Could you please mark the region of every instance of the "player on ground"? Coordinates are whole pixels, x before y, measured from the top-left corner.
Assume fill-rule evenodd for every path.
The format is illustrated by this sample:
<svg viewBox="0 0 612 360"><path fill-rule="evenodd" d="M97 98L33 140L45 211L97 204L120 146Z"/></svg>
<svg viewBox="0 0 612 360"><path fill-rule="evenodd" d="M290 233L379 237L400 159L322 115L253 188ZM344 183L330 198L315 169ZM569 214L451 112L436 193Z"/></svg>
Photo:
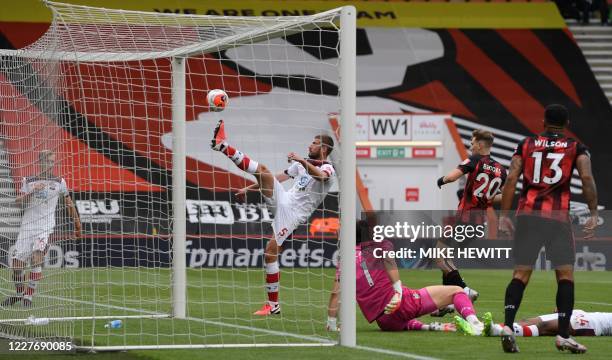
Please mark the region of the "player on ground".
<svg viewBox="0 0 612 360"><path fill-rule="evenodd" d="M328 307L328 317L326 326L326 330L334 332L341 331L337 323L337 317L339 306L339 293L340 289L339 285L340 275L339 265L336 270L336 274L333 289L330 295ZM421 331L433 331L452 332L456 331L455 325L451 323L444 323L434 322L427 324L423 323L416 319L408 321L406 330ZM360 250L359 244L356 249L356 253L359 254Z"/></svg>
<svg viewBox="0 0 612 360"><path fill-rule="evenodd" d="M356 285L357 303L368 322L376 321L381 330L386 331L419 330L423 324L413 320L425 314L429 314L439 308L452 304L463 319L457 316L455 319L457 327L464 333L472 335L481 335L483 330L484 326L478 319L471 300L461 287L440 285L430 286L420 289L412 289L402 286L395 259L381 255L385 251L393 251L393 244L389 241L376 242L366 238L370 232L362 229L358 234L357 240L361 245L361 251L357 252L355 261L357 276ZM441 331L453 331L447 327L443 327ZM359 227L368 226L360 222Z"/></svg>
<svg viewBox="0 0 612 360"><path fill-rule="evenodd" d="M74 224L75 237L79 238L81 230L81 223L76 209L68 192L65 180L52 174L55 161L55 154L45 149L39 154L40 172L37 176L24 178L19 194L15 201L24 208L19 234L12 257L12 275L17 295L7 297L2 303L3 307L9 306L21 301L24 307L31 307L33 298L38 282L42 277L42 267L50 235L53 231L55 226L55 212L59 198L62 197ZM25 269L28 263L30 264L30 271L27 277L27 285L25 284L26 278Z"/></svg>
<svg viewBox="0 0 612 360"><path fill-rule="evenodd" d="M467 179L459 202L456 220L457 224L469 224L473 225L484 224L486 220L486 211L492 204L493 199L503 186L506 179L506 171L504 167L490 156L491 147L494 141L493 133L481 129L473 130L470 148L472 155L443 177L439 178L437 182L439 188L446 184L454 182L466 175ZM474 301L479 294L468 287L451 259L437 259L436 263L442 271L442 279L443 285L454 285L466 289ZM453 239L443 239L437 242L437 247L446 247L460 245ZM441 311L441 316L446 311Z"/></svg>
<svg viewBox="0 0 612 360"><path fill-rule="evenodd" d="M570 321L570 335L577 336L612 336L612 313L592 312L588 312L574 309ZM558 333L558 313L553 313L523 320L513 324L515 336L531 337L532 336L556 336ZM485 336L502 336L504 324L496 324L493 322L491 312L484 313Z"/></svg>
<svg viewBox="0 0 612 360"><path fill-rule="evenodd" d="M327 159L334 146L333 139L327 135L316 135L309 147L308 159L303 158L293 152L288 154L288 160L292 163L285 171L274 176L266 166L255 161L227 143L223 120L220 120L215 128L211 146L213 150L222 152L242 170L255 176L257 183L240 190L236 196L244 196L248 191L255 190L261 191L265 199L272 207L274 218L272 225L274 236L266 245L265 254L266 289L269 300L253 315L263 315L280 314L281 309L278 300L280 275L278 261L279 248L300 224L305 223L314 210L321 204L332 185L335 175L335 170L333 166ZM295 179L293 186L288 192L280 184L290 178Z"/></svg>
<svg viewBox="0 0 612 360"><path fill-rule="evenodd" d="M574 288L573 265L575 261L575 246L569 219L570 182L574 168L577 168L583 185L583 194L590 210L591 216L585 225L586 238L592 236L598 220L596 186L591 170L590 154L584 145L573 139L565 136L564 132L569 123L567 108L557 104L546 107L544 124L545 130L542 134L528 137L520 142L512 159L506 186L503 190L499 230L503 233L510 233L514 231L514 226L509 216L509 212L519 177L523 175L523 186L516 214L517 218L513 253L515 261L513 277L506 290L505 299L505 324L513 324L537 257L542 246L546 248L555 269L558 287L556 297L558 313L558 334L556 338L556 347L560 350L569 350L574 353L584 353L587 349L569 336L570 320L574 303ZM504 352L519 352L513 332L507 325L501 337Z"/></svg>

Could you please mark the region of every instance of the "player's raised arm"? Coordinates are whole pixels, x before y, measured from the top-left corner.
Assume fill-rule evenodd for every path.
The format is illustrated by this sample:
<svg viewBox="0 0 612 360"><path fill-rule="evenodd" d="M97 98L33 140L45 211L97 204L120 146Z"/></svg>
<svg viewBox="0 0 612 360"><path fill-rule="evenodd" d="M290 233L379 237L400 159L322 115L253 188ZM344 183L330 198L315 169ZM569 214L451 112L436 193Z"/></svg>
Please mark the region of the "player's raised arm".
<svg viewBox="0 0 612 360"><path fill-rule="evenodd" d="M437 180L437 184L439 188L446 184L454 182L463 176L470 173L475 170L481 156L477 153L475 153L466 159L454 169L450 171L447 175L441 177ZM471 144L478 143L478 141L474 137Z"/></svg>
<svg viewBox="0 0 612 360"><path fill-rule="evenodd" d="M598 203L597 190L594 178L592 174L591 161L587 151L577 157L576 162L576 166L582 182L583 188L583 195L589 208L591 217L584 226L585 238L589 238L594 236L594 230L598 222L598 212L597 205Z"/></svg>
<svg viewBox="0 0 612 360"><path fill-rule="evenodd" d="M293 152L288 154L288 160L297 162L301 164L306 170L310 176L316 180L321 181L325 181L330 175L329 173L309 162L297 154Z"/></svg>
<svg viewBox="0 0 612 360"><path fill-rule="evenodd" d="M462 176L466 174L461 170L457 168L452 170L446 175L441 177L437 180L437 184L440 189L443 185L444 185L455 181L462 177Z"/></svg>

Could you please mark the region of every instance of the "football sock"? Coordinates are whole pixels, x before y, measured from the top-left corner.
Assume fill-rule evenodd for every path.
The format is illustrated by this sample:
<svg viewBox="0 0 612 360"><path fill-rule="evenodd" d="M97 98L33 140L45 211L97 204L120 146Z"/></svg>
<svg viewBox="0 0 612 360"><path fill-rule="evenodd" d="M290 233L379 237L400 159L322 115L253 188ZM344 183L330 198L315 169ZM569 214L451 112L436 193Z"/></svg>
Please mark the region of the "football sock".
<svg viewBox="0 0 612 360"><path fill-rule="evenodd" d="M507 287L505 297L505 324L513 324L524 293L525 285L520 279L513 278Z"/></svg>
<svg viewBox="0 0 612 360"><path fill-rule="evenodd" d="M523 326L517 323L514 323L513 326L514 332L516 336L529 337L534 337L539 336L539 331L536 325Z"/></svg>
<svg viewBox="0 0 612 360"><path fill-rule="evenodd" d="M266 286L265 286L268 297L268 302L273 305L278 303L279 289L279 280L280 274L278 261L273 262L265 264L266 278Z"/></svg>
<svg viewBox="0 0 612 360"><path fill-rule="evenodd" d="M258 166L258 162L250 159L250 158L240 151L231 146L227 145L223 147L222 152L231 160L242 170L252 174L256 173Z"/></svg>
<svg viewBox="0 0 612 360"><path fill-rule="evenodd" d="M18 296L22 296L24 292L24 279L25 281L24 275L24 271L21 269L17 269L13 270L13 279L16 292Z"/></svg>
<svg viewBox="0 0 612 360"><path fill-rule="evenodd" d="M574 285L573 281L563 279L558 282L558 287L556 297L556 303L558 311L558 334L565 338L569 338L569 324L573 309L574 303Z"/></svg>
<svg viewBox="0 0 612 360"><path fill-rule="evenodd" d="M25 289L24 296L25 299L32 300L35 291L37 286L37 282L42 278L42 270L41 266L40 266L32 268L29 274L29 280L27 288Z"/></svg>
<svg viewBox="0 0 612 360"><path fill-rule="evenodd" d="M462 317L471 322L468 318L472 314L475 318L475 311L472 302L466 294L462 292L457 292L453 298L453 302L455 309Z"/></svg>

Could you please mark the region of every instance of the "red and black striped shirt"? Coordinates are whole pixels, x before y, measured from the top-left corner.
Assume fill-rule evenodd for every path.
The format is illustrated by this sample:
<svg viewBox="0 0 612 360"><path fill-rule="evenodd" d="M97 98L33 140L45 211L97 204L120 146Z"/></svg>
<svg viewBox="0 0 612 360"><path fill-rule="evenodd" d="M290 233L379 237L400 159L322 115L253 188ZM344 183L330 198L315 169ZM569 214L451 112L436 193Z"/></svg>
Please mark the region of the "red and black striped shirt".
<svg viewBox="0 0 612 360"><path fill-rule="evenodd" d="M486 209L491 205L494 197L499 192L506 180L507 174L506 170L500 163L493 159L488 155L477 155L471 156L462 162L458 167L464 174L469 174L466 181L463 194L458 207L458 219L463 222L476 223L483 223Z"/></svg>
<svg viewBox="0 0 612 360"><path fill-rule="evenodd" d="M517 215L535 215L562 220L566 220L570 201L570 184L577 157L581 155L590 155L586 146L575 140L558 133L545 132L539 135L525 138L518 145L514 155L522 158L523 166L522 170L523 180L523 186L517 210Z"/></svg>

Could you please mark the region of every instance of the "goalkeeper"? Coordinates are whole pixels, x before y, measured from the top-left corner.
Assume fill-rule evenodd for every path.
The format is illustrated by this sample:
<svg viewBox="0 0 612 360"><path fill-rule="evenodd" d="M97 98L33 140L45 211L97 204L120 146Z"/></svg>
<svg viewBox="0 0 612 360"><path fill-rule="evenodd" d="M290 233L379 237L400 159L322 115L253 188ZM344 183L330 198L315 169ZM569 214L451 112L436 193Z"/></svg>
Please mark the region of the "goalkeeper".
<svg viewBox="0 0 612 360"><path fill-rule="evenodd" d="M453 303L456 310L462 317L456 316L455 321L459 330L470 335L481 335L484 327L477 317L471 300L461 287L452 285L448 286L444 285L429 286L418 290L402 286L397 266L394 259L390 258L374 257L374 250L378 248L383 250L375 253L382 253L393 250L393 244L389 241L375 242L367 237L367 221L358 221L357 242L361 245L355 260L357 278L356 283L357 302L363 314L369 322L376 321L381 330L386 331L418 330L418 323L412 320Z"/></svg>

